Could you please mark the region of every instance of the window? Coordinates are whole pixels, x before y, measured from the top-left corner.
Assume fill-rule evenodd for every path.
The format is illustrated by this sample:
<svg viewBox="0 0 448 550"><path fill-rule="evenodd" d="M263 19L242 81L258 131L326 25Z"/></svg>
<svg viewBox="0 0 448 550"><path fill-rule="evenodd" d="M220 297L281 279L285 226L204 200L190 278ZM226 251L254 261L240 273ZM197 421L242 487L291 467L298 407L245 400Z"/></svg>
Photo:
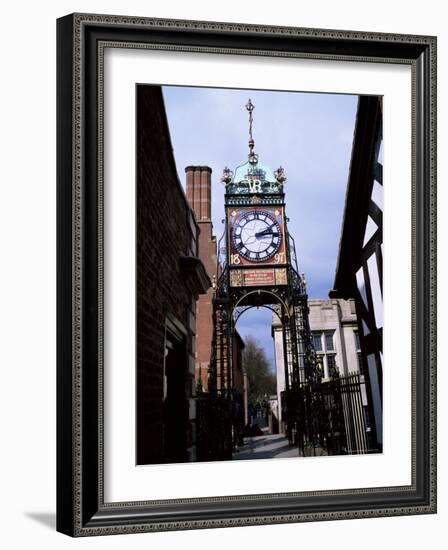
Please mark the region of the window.
<svg viewBox="0 0 448 550"><path fill-rule="evenodd" d="M326 351L334 351L333 333L326 333L325 335Z"/></svg>
<svg viewBox="0 0 448 550"><path fill-rule="evenodd" d="M355 341L355 346L357 351L360 351L361 349L360 340L358 331L354 331Z"/></svg>
<svg viewBox="0 0 448 550"><path fill-rule="evenodd" d="M361 352L359 352L357 353L358 363L359 372L362 376L364 373L364 364L362 359L362 355Z"/></svg>
<svg viewBox="0 0 448 550"><path fill-rule="evenodd" d="M322 342L321 333L316 333L312 335L313 341L313 345L316 352L322 351Z"/></svg>
<svg viewBox="0 0 448 550"><path fill-rule="evenodd" d="M327 357L327 364L330 376L332 375L332 374L336 369L336 363L335 356L333 353L332 355L328 354Z"/></svg>
<svg viewBox="0 0 448 550"><path fill-rule="evenodd" d="M358 363L358 367L360 374L364 374L364 367L362 357L360 341L359 333L358 331L354 331L355 342L355 346L357 354Z"/></svg>
<svg viewBox="0 0 448 550"><path fill-rule="evenodd" d="M313 345L320 363L323 366L325 378L331 377L335 370L337 370L336 363L336 357L334 341L334 331L327 331L323 332L316 332L312 334Z"/></svg>

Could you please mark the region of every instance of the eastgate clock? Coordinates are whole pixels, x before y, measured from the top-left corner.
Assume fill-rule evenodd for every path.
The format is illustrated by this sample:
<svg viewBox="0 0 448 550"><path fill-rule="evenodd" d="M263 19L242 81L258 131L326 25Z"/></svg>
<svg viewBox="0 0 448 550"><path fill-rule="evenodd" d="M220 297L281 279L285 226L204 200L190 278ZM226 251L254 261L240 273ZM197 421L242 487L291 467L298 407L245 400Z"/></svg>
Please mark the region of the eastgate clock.
<svg viewBox="0 0 448 550"><path fill-rule="evenodd" d="M232 228L231 237L235 251L242 257L251 262L264 262L274 256L278 251L280 247L282 238L280 225L273 214L267 210L256 209L245 212L239 219L235 221Z"/></svg>

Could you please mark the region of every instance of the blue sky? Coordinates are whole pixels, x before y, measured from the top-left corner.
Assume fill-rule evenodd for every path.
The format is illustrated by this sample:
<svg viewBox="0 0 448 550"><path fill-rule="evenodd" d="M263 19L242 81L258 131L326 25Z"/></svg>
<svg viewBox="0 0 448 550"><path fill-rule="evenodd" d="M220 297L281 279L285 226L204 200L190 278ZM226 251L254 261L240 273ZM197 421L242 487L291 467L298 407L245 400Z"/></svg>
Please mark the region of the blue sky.
<svg viewBox="0 0 448 550"><path fill-rule="evenodd" d="M215 235L219 238L224 231L224 186L220 183L223 167L228 166L232 169L248 160L248 114L244 106L250 97L255 106L253 128L255 151L262 163L274 169L282 165L288 179L285 186L286 200L286 213L290 220L288 228L295 240L300 271L305 273L310 298L327 298L334 279L356 112L357 96L328 94L182 87L162 87L179 179L185 187L185 165L209 165L212 169L212 217ZM273 362L273 350L270 326L271 316L268 310L263 308L244 313L236 326L243 338L251 333L264 347L269 360Z"/></svg>

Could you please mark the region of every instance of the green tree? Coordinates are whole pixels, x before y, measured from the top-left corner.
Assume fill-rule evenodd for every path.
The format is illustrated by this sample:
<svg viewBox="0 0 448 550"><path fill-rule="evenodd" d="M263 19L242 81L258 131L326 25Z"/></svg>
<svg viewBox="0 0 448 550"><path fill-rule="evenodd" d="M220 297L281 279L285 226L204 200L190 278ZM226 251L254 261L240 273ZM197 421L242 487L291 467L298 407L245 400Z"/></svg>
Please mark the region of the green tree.
<svg viewBox="0 0 448 550"><path fill-rule="evenodd" d="M252 337L248 337L245 341L245 345L242 357L243 368L247 375L249 392L248 399L254 406L257 402L262 403L268 397L276 393L276 378L274 373L270 371L269 364L265 354L264 350L256 339Z"/></svg>

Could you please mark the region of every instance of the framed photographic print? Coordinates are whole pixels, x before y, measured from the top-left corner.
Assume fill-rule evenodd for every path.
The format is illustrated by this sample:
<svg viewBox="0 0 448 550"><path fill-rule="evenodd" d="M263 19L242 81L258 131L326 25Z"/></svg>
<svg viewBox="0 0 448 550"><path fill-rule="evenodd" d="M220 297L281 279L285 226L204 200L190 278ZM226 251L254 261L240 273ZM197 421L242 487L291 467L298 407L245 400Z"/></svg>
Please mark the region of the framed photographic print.
<svg viewBox="0 0 448 550"><path fill-rule="evenodd" d="M431 513L436 512L436 341L435 221L436 211L436 38L429 37L83 14L58 19L58 478L57 529L76 536Z"/></svg>

